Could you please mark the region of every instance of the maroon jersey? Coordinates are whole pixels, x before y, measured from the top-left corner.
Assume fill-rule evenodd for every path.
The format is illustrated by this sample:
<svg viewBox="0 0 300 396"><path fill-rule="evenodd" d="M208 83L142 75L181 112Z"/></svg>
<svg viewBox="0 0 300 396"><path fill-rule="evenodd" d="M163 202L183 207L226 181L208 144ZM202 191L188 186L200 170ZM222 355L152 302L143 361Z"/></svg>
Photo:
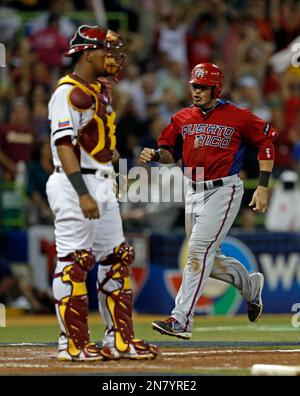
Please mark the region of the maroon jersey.
<svg viewBox="0 0 300 396"><path fill-rule="evenodd" d="M274 159L274 148L272 141L276 133L275 129L268 123L254 115L249 110L240 108L228 101L222 100L218 100L216 106L205 115L199 108L192 106L183 109L174 114L169 125L162 131L158 140L158 144L159 148L164 148L170 151L177 162L181 157L183 161L183 166L192 168L194 170L198 167L204 167L204 180L210 180L224 177L239 173L242 166L246 145L248 143L255 146L258 150L258 160L269 160Z"/></svg>

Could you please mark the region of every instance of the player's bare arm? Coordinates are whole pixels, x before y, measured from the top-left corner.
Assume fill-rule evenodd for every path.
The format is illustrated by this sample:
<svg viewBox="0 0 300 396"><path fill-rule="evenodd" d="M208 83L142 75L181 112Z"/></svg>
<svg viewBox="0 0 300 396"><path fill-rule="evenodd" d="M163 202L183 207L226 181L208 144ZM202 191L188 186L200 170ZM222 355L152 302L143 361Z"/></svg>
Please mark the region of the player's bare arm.
<svg viewBox="0 0 300 396"><path fill-rule="evenodd" d="M155 161L160 163L167 164L175 163L174 157L173 156L168 150L161 148L159 150L155 150L150 148L144 148L142 152L141 151L140 159L142 163L147 163L151 161Z"/></svg>
<svg viewBox="0 0 300 396"><path fill-rule="evenodd" d="M79 196L79 201L80 207L85 218L90 219L90 220L99 218L100 214L98 206L95 200L89 193L82 178L78 161L72 147L67 145L58 145L57 148L58 154L62 164L62 166L71 183L77 192Z"/></svg>
<svg viewBox="0 0 300 396"><path fill-rule="evenodd" d="M268 208L268 185L271 174L273 168L274 160L260 160L259 163L260 173L258 186L253 195L249 206L254 208L252 209L259 213L265 213Z"/></svg>

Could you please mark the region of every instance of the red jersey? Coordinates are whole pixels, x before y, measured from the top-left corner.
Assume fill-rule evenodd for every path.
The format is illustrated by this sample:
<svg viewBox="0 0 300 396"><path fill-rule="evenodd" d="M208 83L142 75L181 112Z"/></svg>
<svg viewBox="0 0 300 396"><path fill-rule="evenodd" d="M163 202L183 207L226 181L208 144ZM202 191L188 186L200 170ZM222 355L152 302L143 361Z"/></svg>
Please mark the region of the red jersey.
<svg viewBox="0 0 300 396"><path fill-rule="evenodd" d="M240 108L228 101L219 99L215 107L205 114L197 106L192 106L183 109L174 114L169 125L162 131L158 140L158 147L169 150L173 155L176 162L182 157L184 167L189 167L193 169L193 176L197 167L204 167L204 180L210 180L224 177L239 173L242 167L246 144L248 143L258 148L258 160L270 160L274 159L274 147L272 142L276 133L275 129L268 123L254 115L249 110Z"/></svg>
<svg viewBox="0 0 300 396"><path fill-rule="evenodd" d="M0 149L8 156L10 160L14 162L15 164L20 161L29 162L32 150L32 146L35 140L35 133L33 129L30 125L21 127L9 123L5 124L0 124Z"/></svg>
<svg viewBox="0 0 300 396"><path fill-rule="evenodd" d="M49 27L34 34L31 38L32 45L38 56L41 62L42 62L48 66L52 66L63 67L63 54L69 47L68 40L64 36L54 29Z"/></svg>

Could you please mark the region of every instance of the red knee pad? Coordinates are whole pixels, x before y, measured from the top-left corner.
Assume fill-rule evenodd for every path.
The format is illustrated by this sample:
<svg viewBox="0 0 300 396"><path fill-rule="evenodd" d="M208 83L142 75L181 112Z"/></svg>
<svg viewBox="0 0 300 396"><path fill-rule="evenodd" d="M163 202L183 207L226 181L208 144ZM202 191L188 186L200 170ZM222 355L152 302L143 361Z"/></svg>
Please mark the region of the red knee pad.
<svg viewBox="0 0 300 396"><path fill-rule="evenodd" d="M75 263L80 265L86 272L91 271L95 264L95 256L93 255L91 250L87 250L85 249L83 250L76 250L74 254L74 261Z"/></svg>
<svg viewBox="0 0 300 396"><path fill-rule="evenodd" d="M115 247L113 253L108 256L105 260L101 261L102 266L103 265L110 265L118 263L120 263L128 265L132 264L135 258L135 253L133 247L129 245L125 242L122 242L119 246Z"/></svg>

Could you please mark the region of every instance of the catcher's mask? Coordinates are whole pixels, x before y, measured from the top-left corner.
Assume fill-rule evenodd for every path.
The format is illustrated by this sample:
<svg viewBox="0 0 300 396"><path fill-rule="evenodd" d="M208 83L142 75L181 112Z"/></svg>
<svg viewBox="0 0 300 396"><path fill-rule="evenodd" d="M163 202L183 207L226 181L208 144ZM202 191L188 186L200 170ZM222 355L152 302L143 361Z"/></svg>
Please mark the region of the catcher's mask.
<svg viewBox="0 0 300 396"><path fill-rule="evenodd" d="M213 88L213 97L218 98L221 92L223 84L223 73L219 67L211 63L202 63L195 66L192 71L189 83L192 84L200 84L214 87Z"/></svg>
<svg viewBox="0 0 300 396"><path fill-rule="evenodd" d="M125 55L119 50L124 46L124 42L118 34L111 30L107 30L97 26L82 25L78 29L70 41L70 48L65 54L65 56L72 56L77 53L86 49L91 49L102 48L105 54L104 63L104 69L109 74L116 77L122 66L125 58Z"/></svg>

